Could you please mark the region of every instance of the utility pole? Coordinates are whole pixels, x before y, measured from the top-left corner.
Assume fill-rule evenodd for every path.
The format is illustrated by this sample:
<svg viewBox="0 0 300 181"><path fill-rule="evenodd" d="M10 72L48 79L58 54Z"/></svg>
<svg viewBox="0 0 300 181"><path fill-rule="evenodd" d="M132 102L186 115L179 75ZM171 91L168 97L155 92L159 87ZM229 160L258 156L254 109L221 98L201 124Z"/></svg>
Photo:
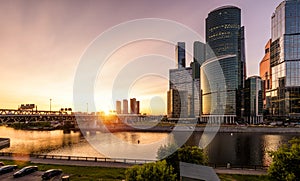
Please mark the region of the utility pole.
<svg viewBox="0 0 300 181"><path fill-rule="evenodd" d="M50 97L50 113L51 111L51 103L52 99Z"/></svg>

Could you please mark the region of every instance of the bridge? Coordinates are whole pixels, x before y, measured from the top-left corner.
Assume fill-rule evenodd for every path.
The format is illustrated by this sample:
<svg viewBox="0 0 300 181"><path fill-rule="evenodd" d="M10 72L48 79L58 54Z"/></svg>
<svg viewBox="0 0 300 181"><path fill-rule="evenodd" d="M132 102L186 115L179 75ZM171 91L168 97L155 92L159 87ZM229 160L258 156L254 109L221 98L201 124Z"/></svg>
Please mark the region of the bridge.
<svg viewBox="0 0 300 181"><path fill-rule="evenodd" d="M16 109L18 110L10 109L0 109L0 124L6 124L20 122L30 122L37 121L35 122L44 121L75 121L75 116L76 115L65 112L57 111L42 111L32 110L28 110Z"/></svg>
<svg viewBox="0 0 300 181"><path fill-rule="evenodd" d="M102 117L100 115L93 113L87 114L89 113L80 113L82 112L77 113L62 111L51 111L31 110L25 109L27 110L17 109L0 109L0 124L22 123L37 122L43 122L52 121L65 122L67 121L73 124L77 121L78 122L84 123L89 127L94 126L96 121L109 121L118 123L123 122L121 123L126 123L144 121L152 121L156 120L161 121L159 120L163 117L161 116L145 115L127 114L115 115L106 117Z"/></svg>

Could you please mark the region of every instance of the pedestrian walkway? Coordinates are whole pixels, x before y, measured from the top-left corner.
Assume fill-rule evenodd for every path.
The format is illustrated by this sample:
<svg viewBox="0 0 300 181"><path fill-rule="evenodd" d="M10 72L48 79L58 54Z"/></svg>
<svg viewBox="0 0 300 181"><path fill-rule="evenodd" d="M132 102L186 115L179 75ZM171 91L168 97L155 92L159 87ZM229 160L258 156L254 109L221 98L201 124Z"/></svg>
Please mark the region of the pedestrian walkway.
<svg viewBox="0 0 300 181"><path fill-rule="evenodd" d="M0 156L0 159L3 160L13 160L28 161L32 163L48 164L61 165L80 166L95 166L104 167L123 168L127 168L133 165L133 164L128 163L112 162L97 161L97 162L90 161L76 160L67 160L49 159L34 158L26 157L14 157L4 156Z"/></svg>
<svg viewBox="0 0 300 181"><path fill-rule="evenodd" d="M0 156L0 160L11 160L30 161L31 163L48 164L59 165L80 166L96 166L101 167L122 168L127 168L134 165L135 164L126 163L102 161L98 161L96 162L92 161L76 160L68 160L50 159L46 159L29 157L13 156L15 157L5 156ZM228 168L230 169L224 168L214 168L215 172L219 174L230 174L251 175L265 175L267 174L267 170L259 169L260 170L250 169Z"/></svg>
<svg viewBox="0 0 300 181"><path fill-rule="evenodd" d="M246 169L240 169L236 168L232 169L222 168L216 168L214 169L216 173L221 174L232 174L249 175L265 175L267 174L267 170L262 170Z"/></svg>

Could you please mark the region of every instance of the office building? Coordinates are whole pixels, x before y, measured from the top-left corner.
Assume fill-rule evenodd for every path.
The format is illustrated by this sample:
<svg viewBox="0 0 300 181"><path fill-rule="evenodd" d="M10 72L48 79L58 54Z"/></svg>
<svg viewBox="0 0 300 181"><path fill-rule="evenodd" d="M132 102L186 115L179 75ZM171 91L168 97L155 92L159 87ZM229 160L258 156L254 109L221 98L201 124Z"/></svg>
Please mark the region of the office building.
<svg viewBox="0 0 300 181"><path fill-rule="evenodd" d="M130 101L130 113L132 114L136 114L136 98L131 98Z"/></svg>
<svg viewBox="0 0 300 181"><path fill-rule="evenodd" d="M260 77L258 76L250 76L245 82L244 94L245 100L244 120L249 124L258 124L262 122L263 120L263 98L262 100L263 94L263 83Z"/></svg>
<svg viewBox="0 0 300 181"><path fill-rule="evenodd" d="M178 42L176 48L175 53L176 51L175 55L177 64L178 64L178 69L183 68L187 67L186 66L186 61L185 46L185 42Z"/></svg>
<svg viewBox="0 0 300 181"><path fill-rule="evenodd" d="M264 110L268 110L270 107L270 94L269 92L271 88L272 83L271 78L272 74L270 64L270 55L271 39L270 39L265 46L265 54L261 62L260 63L260 76L263 82L263 96L262 94L263 100L263 106Z"/></svg>
<svg viewBox="0 0 300 181"><path fill-rule="evenodd" d="M136 101L136 114L140 114L140 101Z"/></svg>
<svg viewBox="0 0 300 181"><path fill-rule="evenodd" d="M122 113L124 114L128 114L128 100L127 99L123 99L123 109Z"/></svg>
<svg viewBox="0 0 300 181"><path fill-rule="evenodd" d="M203 112L202 119L208 121L210 117L214 117L219 116L219 122L232 124L236 121L242 120L243 102L244 104L242 90L244 86L246 75L245 48L244 29L241 25L241 12L240 8L233 6L224 6L211 11L206 19L206 60L201 67L201 86L202 92Z"/></svg>
<svg viewBox="0 0 300 181"><path fill-rule="evenodd" d="M207 46L203 43L199 41L195 41L193 46L194 62L196 62L197 63L199 68L196 69L195 74L198 75L194 78L199 78L200 76L200 65L202 65L204 63L205 59L205 46Z"/></svg>
<svg viewBox="0 0 300 181"><path fill-rule="evenodd" d="M174 106L167 109L169 110L168 114L170 118L183 118L194 117L195 112L194 114L193 107L194 107L194 110L199 110L199 106L195 108L191 103L199 102L199 94L198 96L194 96L194 99L192 99L193 95L193 88L192 69L193 68L189 67L188 68L180 69L170 69L169 72L169 89L168 102L172 102L172 103L168 105L172 105ZM195 87L199 87L199 82L198 85L195 81ZM198 114L200 113L195 113Z"/></svg>
<svg viewBox="0 0 300 181"><path fill-rule="evenodd" d="M121 101L116 101L116 112L117 114L121 114L122 113L121 110Z"/></svg>
<svg viewBox="0 0 300 181"><path fill-rule="evenodd" d="M201 64L205 59L205 44L198 42L194 42L194 56L193 60L190 65L190 67L180 66L176 69L169 69L169 89L167 97L167 110L168 118L199 118L201 114L200 83L200 68ZM176 49L176 54L180 55L178 52L178 47L183 47L184 43L183 42L179 42ZM178 65L181 65L182 60L177 58ZM185 57L185 54L183 54L180 56ZM185 53L185 50L180 51Z"/></svg>
<svg viewBox="0 0 300 181"><path fill-rule="evenodd" d="M271 18L271 31L272 35L271 37L272 41L271 46L271 57L270 64L272 76L271 89L269 95L271 99L271 104L268 112L275 118L284 120L289 119L299 120L300 116L300 18L299 14L300 10L300 0L285 0L276 9Z"/></svg>

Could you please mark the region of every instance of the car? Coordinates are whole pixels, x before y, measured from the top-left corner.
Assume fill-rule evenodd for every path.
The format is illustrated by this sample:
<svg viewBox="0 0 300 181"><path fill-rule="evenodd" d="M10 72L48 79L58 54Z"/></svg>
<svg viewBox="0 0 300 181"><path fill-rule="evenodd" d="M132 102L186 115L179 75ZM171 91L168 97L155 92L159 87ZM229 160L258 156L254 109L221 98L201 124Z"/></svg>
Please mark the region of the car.
<svg viewBox="0 0 300 181"><path fill-rule="evenodd" d="M25 167L18 171L13 174L13 177L18 178L16 177L21 177L25 175L27 175L34 172L38 170L38 167L36 166L29 166Z"/></svg>
<svg viewBox="0 0 300 181"><path fill-rule="evenodd" d="M45 171L43 175L42 174L42 179L45 180L51 179L52 177L57 176L62 174L62 170L60 169L52 169Z"/></svg>
<svg viewBox="0 0 300 181"><path fill-rule="evenodd" d="M8 165L0 167L0 175L3 174L11 172L16 169L17 169L17 165Z"/></svg>
<svg viewBox="0 0 300 181"><path fill-rule="evenodd" d="M4 163L2 162L0 162L0 166L4 166Z"/></svg>

